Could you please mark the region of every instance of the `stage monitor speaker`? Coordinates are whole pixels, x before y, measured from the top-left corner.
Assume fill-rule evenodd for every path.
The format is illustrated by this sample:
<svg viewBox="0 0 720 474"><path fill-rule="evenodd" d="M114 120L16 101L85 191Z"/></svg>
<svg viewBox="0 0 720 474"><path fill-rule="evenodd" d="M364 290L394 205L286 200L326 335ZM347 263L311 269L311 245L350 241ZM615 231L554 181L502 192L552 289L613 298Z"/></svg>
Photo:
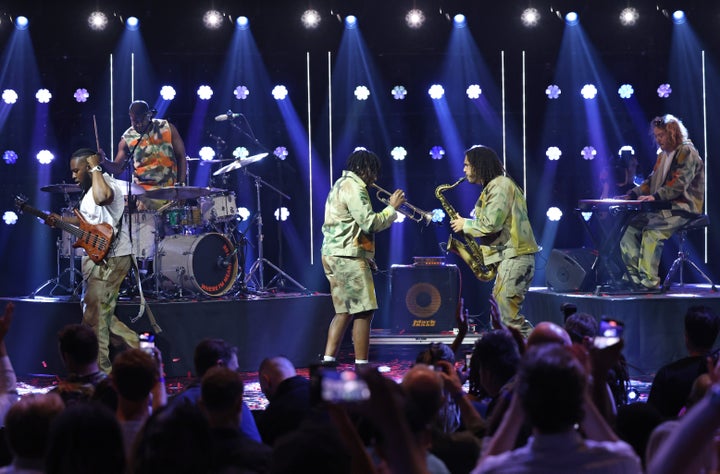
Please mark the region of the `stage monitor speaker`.
<svg viewBox="0 0 720 474"><path fill-rule="evenodd" d="M592 275L592 265L595 260L595 255L592 250L585 248L577 248L573 249L552 249L546 268L546 274L547 286L551 289L558 292L587 291L592 288L594 283Z"/></svg>
<svg viewBox="0 0 720 474"><path fill-rule="evenodd" d="M455 314L458 301L459 281L459 271L456 265L430 265L426 266L406 265L392 265L389 282L390 310L389 320L391 324L392 331L397 334L437 334L451 332L456 325L455 320Z"/></svg>

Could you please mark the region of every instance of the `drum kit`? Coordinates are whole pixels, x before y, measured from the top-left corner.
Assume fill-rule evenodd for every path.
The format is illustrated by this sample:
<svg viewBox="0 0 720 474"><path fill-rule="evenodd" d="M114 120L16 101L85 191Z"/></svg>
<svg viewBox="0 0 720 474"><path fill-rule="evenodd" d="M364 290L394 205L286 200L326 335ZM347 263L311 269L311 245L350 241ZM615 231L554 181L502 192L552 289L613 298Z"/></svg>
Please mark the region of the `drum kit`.
<svg viewBox="0 0 720 474"><path fill-rule="evenodd" d="M134 279L127 277L124 293L133 295L140 285L148 295L154 293L158 298L215 297L253 292L262 293L269 289L264 283L263 266L268 264L276 270L279 277L290 281L303 291L307 290L281 270L263 257L263 244L261 212L257 212L258 242L258 258L246 276L244 269L244 251L247 240L238 227L240 220L235 192L223 188L184 186L164 187L147 190L133 183L129 185L126 181L122 186L124 190L130 189L134 201L143 205L127 206L122 225L130 237L139 272ZM70 271L70 282L74 295L81 280L74 261L85 254L81 249L73 248L74 236L64 231L57 243L58 277L46 283L35 292L52 282L58 287L61 276ZM66 204L62 215L70 215L77 201L70 196L81 191L79 185L62 183L43 186L41 191L64 194ZM233 161L214 172L213 177L242 168L268 155L264 153ZM279 192L263 180L244 169L245 174L255 179L259 210L260 206L259 190L263 184ZM70 259L70 268L61 273L61 259Z"/></svg>

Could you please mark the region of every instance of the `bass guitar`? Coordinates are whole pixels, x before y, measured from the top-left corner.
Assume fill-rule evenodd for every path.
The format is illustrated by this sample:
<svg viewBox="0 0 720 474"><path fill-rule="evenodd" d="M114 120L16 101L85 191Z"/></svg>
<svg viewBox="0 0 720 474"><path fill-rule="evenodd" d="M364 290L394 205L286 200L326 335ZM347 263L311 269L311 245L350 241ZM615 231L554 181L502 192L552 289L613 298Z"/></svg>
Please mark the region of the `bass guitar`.
<svg viewBox="0 0 720 474"><path fill-rule="evenodd" d="M77 238L76 242L71 245L75 248L83 248L90 259L94 262L98 264L104 260L110 249L113 238L113 228L109 223L92 224L88 223L82 216L76 208L74 211L80 222L79 226L58 220L54 223L56 227L69 233ZM27 204L27 199L21 196L15 196L15 205L20 212L26 212L31 214L46 221L50 214L46 213Z"/></svg>

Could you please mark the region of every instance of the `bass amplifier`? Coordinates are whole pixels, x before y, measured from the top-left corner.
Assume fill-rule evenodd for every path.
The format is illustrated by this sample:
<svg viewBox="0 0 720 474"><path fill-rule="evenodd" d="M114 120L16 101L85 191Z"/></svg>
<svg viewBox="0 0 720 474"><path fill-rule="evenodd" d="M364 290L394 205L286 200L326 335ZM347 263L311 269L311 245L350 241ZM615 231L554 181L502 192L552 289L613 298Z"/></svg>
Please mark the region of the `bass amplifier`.
<svg viewBox="0 0 720 474"><path fill-rule="evenodd" d="M391 265L389 283L390 309L389 320L392 332L398 334L436 334L450 332L456 327L455 316L458 302L459 282L459 271L457 265Z"/></svg>

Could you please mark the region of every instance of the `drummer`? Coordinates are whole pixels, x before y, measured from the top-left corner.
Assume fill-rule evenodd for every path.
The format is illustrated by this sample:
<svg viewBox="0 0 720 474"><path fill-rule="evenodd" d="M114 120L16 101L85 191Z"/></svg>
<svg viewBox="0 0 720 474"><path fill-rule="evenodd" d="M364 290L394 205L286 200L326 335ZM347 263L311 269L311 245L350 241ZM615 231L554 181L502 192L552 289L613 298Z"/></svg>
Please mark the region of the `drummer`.
<svg viewBox="0 0 720 474"><path fill-rule="evenodd" d="M131 103L129 109L130 126L122 135L114 161L103 160L101 164L104 169L116 175L121 174L132 151L133 154L133 181L141 186L147 191L165 187L186 185L186 155L184 143L176 127L167 120L153 118L156 111L150 108L147 102L139 100ZM168 201L140 197L137 209L158 209L165 205Z"/></svg>

